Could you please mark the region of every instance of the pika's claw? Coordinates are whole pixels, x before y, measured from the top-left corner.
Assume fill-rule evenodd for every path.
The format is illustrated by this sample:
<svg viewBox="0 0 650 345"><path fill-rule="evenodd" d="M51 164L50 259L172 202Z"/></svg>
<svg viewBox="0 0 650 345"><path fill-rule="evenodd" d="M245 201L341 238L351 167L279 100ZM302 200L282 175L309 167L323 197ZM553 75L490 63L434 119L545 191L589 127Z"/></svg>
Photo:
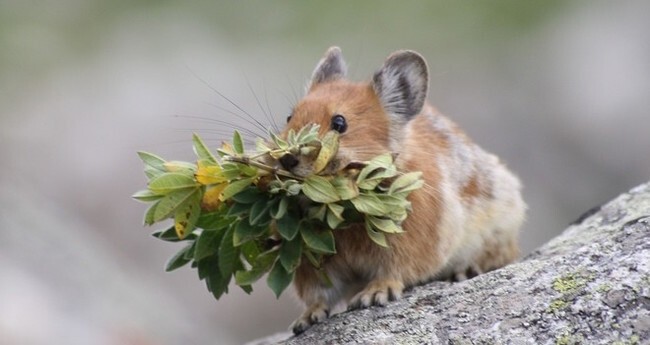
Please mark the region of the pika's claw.
<svg viewBox="0 0 650 345"><path fill-rule="evenodd" d="M311 306L297 319L292 323L291 328L296 335L301 334L314 324L324 321L325 319L329 317L329 309L323 304L319 303Z"/></svg>
<svg viewBox="0 0 650 345"><path fill-rule="evenodd" d="M389 301L393 301L402 297L403 285L401 282L394 280L383 280L379 281L371 282L366 288L353 297L348 306L348 310L360 309L369 307L373 305L378 306L385 306Z"/></svg>

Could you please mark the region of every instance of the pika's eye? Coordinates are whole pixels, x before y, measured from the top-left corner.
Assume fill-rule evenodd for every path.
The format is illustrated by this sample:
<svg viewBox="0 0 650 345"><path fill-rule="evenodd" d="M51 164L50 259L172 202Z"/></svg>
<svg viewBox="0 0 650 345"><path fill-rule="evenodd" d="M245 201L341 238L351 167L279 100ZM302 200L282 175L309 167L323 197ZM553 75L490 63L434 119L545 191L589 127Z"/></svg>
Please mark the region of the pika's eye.
<svg viewBox="0 0 650 345"><path fill-rule="evenodd" d="M286 121L287 123L290 122L290 121L292 117L292 115L288 115L290 116L287 116Z"/></svg>
<svg viewBox="0 0 650 345"><path fill-rule="evenodd" d="M347 123L345 117L339 114L337 114L332 117L331 122L330 128L340 133L344 133L347 129Z"/></svg>

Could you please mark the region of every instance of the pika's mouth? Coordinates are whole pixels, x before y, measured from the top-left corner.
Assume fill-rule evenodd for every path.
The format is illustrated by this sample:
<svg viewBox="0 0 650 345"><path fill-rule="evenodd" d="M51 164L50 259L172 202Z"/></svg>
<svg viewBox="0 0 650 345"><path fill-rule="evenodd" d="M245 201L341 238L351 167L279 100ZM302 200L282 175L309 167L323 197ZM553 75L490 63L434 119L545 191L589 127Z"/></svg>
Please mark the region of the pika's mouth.
<svg viewBox="0 0 650 345"><path fill-rule="evenodd" d="M333 175L342 168L341 159L337 158L339 149L339 133L333 130L327 132L322 138L318 138L318 126L313 124L309 130L302 129L296 133L291 129L287 133L286 140L280 139L276 136L271 136L278 148L270 153L270 156L276 160L277 166L299 177L305 177L316 174L319 175Z"/></svg>

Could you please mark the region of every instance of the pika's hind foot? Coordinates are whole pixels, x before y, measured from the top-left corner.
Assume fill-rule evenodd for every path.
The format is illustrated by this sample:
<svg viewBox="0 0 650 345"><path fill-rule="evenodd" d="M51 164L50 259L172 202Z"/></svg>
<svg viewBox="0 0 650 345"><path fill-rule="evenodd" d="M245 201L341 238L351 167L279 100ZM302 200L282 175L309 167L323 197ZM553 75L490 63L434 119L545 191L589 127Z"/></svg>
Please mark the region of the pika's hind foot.
<svg viewBox="0 0 650 345"><path fill-rule="evenodd" d="M404 287L400 281L394 280L379 280L369 283L363 290L353 297L348 306L348 310L360 309L370 307L371 305L382 306L386 305L389 301L393 301L401 298Z"/></svg>

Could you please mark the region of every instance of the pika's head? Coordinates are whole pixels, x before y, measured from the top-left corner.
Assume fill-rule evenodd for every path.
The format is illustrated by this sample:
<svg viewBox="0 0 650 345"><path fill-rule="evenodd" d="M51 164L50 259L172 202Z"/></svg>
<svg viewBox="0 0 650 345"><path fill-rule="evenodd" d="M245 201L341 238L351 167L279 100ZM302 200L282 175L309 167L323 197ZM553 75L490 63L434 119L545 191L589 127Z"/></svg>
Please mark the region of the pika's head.
<svg viewBox="0 0 650 345"><path fill-rule="evenodd" d="M310 124L320 124L320 137L329 131L339 132L339 151L321 174L331 174L343 168L351 161L365 161L382 153L398 151L401 139L406 135L404 128L413 117L420 113L424 105L428 86L428 74L426 62L418 53L411 51L397 51L388 57L381 68L375 72L370 82L356 83L345 80L347 68L340 49L336 47L330 47L314 70L306 96L295 105L282 134L285 138L290 128L296 130ZM294 154L286 154L279 160L283 168L299 176L306 176L313 173L312 169L316 155L313 153L308 155Z"/></svg>

